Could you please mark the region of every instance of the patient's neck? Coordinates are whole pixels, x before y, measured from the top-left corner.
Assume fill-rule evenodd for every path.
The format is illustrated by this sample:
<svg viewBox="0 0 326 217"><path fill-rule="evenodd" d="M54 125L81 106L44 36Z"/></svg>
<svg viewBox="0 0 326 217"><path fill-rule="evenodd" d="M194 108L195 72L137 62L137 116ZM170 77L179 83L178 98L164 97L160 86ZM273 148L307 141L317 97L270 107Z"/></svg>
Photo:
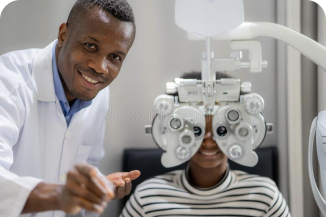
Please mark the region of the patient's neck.
<svg viewBox="0 0 326 217"><path fill-rule="evenodd" d="M195 186L195 187L204 188L209 188L213 187L221 182L225 175L228 169L228 164L222 164L214 168L210 169L206 169L201 167L197 164L193 162L190 161L189 166L190 166L189 171L189 177L191 184Z"/></svg>

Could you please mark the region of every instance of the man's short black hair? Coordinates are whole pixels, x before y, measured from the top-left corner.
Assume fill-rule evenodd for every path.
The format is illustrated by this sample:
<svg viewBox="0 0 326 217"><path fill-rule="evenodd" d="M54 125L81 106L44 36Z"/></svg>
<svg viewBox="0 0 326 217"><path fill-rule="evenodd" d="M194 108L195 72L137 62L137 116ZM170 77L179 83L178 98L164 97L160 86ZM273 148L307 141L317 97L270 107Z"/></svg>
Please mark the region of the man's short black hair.
<svg viewBox="0 0 326 217"><path fill-rule="evenodd" d="M183 74L180 78L185 79L193 79L202 80L201 76L201 72L194 71L192 72L187 72ZM221 72L216 72L216 80L218 80L224 78L233 78L233 77L225 73Z"/></svg>
<svg viewBox="0 0 326 217"><path fill-rule="evenodd" d="M82 16L85 16L86 12L93 8L93 7L97 7L111 14L119 20L122 21L127 22L131 22L135 28L135 21L133 12L131 7L127 1L128 0L77 0L71 10L68 18L67 23L70 29L73 29L78 23Z"/></svg>

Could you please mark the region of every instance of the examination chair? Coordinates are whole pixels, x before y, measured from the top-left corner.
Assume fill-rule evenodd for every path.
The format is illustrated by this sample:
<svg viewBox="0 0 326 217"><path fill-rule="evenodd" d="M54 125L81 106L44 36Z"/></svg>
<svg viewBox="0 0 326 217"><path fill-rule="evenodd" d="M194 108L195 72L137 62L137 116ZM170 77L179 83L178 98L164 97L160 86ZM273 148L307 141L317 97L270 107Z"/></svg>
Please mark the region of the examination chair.
<svg viewBox="0 0 326 217"><path fill-rule="evenodd" d="M158 149L125 149L123 155L123 171L140 170L142 175L139 178L132 182L132 191L130 195L123 198L121 210L138 184L151 177L169 172L170 171L181 169L185 168L187 162L179 166L170 168L166 168L161 165L161 155L163 151ZM278 159L277 149L274 147L267 147L265 148L260 148L256 150L259 158L258 164L253 167L248 167L242 166L230 160L229 161L230 168L233 170L239 170L247 172L251 174L255 174L271 178L278 185Z"/></svg>

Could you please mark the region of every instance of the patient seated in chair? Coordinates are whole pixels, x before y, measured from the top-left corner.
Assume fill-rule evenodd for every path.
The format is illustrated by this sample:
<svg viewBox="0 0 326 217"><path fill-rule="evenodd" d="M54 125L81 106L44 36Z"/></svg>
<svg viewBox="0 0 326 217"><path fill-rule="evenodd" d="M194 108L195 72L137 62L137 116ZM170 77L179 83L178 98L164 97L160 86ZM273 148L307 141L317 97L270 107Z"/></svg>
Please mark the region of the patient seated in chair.
<svg viewBox="0 0 326 217"><path fill-rule="evenodd" d="M234 171L229 168L227 156L220 150L219 146L213 138L212 127L212 116L206 115L206 130L203 142L197 152L193 155L185 169L171 172L149 179L138 185L133 194L125 206L120 216L125 217L130 216L134 217L139 216L247 216L291 216L287 204L275 183L269 178L255 175L251 175L241 171ZM200 80L200 72L196 77L187 75L182 78L196 78ZM225 74L217 73L217 79L219 79Z"/></svg>

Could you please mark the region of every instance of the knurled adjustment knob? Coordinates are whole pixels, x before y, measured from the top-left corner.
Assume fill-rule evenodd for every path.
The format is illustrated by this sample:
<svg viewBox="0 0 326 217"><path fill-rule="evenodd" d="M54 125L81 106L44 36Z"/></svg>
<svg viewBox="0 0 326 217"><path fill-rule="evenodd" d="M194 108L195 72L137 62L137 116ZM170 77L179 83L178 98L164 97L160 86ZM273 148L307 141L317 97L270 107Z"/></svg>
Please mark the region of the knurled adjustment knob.
<svg viewBox="0 0 326 217"><path fill-rule="evenodd" d="M180 160L184 160L188 159L191 155L190 149L188 148L179 146L176 150L176 154L177 156Z"/></svg>
<svg viewBox="0 0 326 217"><path fill-rule="evenodd" d="M246 110L249 114L256 115L263 111L264 107L264 101L261 96L257 95L255 95L252 97L247 99L245 103L245 106Z"/></svg>
<svg viewBox="0 0 326 217"><path fill-rule="evenodd" d="M242 147L243 146L241 146L238 144L234 144L232 145L231 145L228 151L229 153L230 158L235 159L239 159L244 155L244 151Z"/></svg>

